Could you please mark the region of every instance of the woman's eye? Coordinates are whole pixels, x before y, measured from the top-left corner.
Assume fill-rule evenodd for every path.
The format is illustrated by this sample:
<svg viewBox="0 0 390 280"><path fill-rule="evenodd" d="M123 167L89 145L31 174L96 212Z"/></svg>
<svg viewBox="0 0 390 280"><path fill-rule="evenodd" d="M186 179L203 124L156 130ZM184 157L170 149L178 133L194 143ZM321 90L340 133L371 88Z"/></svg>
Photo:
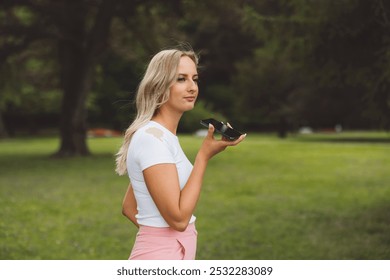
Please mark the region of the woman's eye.
<svg viewBox="0 0 390 280"><path fill-rule="evenodd" d="M199 83L199 79L193 79L193 80L197 85Z"/></svg>
<svg viewBox="0 0 390 280"><path fill-rule="evenodd" d="M185 78L183 77L179 77L178 76L177 81L181 82L185 81Z"/></svg>

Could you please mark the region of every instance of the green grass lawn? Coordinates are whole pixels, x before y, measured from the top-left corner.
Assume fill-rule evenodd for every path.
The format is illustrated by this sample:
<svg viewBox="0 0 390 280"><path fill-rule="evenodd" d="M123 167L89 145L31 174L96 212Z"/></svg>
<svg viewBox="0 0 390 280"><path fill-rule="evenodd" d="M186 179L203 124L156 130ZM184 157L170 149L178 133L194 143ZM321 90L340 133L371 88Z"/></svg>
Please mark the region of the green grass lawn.
<svg viewBox="0 0 390 280"><path fill-rule="evenodd" d="M210 161L205 179L201 198L196 211L198 232L199 232L197 259L390 259L390 136L384 133L354 133L295 136L283 140L267 135L249 135L240 146L229 149ZM129 179L114 175L114 155L122 140L118 138L89 139L89 144L94 156L61 160L48 158L58 147L58 140L54 138L26 138L0 141L0 259L126 259L131 249L137 229L121 215L121 204ZM180 139L186 153L192 161L201 143L202 139L182 135Z"/></svg>

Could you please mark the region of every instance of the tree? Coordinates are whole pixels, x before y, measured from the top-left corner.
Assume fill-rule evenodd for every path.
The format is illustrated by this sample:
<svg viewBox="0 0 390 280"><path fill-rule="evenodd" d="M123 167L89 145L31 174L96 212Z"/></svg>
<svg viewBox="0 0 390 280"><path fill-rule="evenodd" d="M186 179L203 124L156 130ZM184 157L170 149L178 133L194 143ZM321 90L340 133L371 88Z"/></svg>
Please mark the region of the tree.
<svg viewBox="0 0 390 280"><path fill-rule="evenodd" d="M61 144L56 156L86 155L90 153L86 143L86 120L87 116L86 99L91 87L94 72L100 54L107 48L107 44L111 22L114 15L115 7L109 0L95 1L33 1L21 0L19 1L3 1L1 5L5 12L7 23L1 26L2 32L7 37L1 43L2 59L27 48L34 42L44 40L57 50L60 69L60 86L63 92L60 132L61 136Z"/></svg>
<svg viewBox="0 0 390 280"><path fill-rule="evenodd" d="M7 138L8 136L8 132L6 128L3 120L2 117L1 112L0 115L0 138Z"/></svg>
<svg viewBox="0 0 390 280"><path fill-rule="evenodd" d="M305 84L305 78L301 61L303 56L305 39L303 30L309 20L301 14L301 6L297 2L285 1L271 2L261 1L245 6L243 10L243 28L255 38L257 43L250 56L240 60L235 65L237 72L233 79L232 87L235 91L240 93L241 97L235 107L235 114L246 127L256 130L265 129L277 129L279 137L286 137L290 124L294 122L296 117L295 113L299 105L294 97L299 93L306 91Z"/></svg>
<svg viewBox="0 0 390 280"><path fill-rule="evenodd" d="M345 124L353 127L363 123L369 123L373 127L390 129L390 73L389 69L390 57L390 23L388 18L390 10L389 3L381 0L372 1L358 0L347 0L338 2L326 1L321 1L312 7L322 16L318 17L315 27L310 34L312 44L306 60L312 74L313 80L317 87L318 96L321 97L321 105L327 104L328 112ZM320 106L316 106L316 112L311 112L317 114L325 111Z"/></svg>
<svg viewBox="0 0 390 280"><path fill-rule="evenodd" d="M109 39L112 23L116 20L117 24L125 27L125 33L130 34L133 40L130 45L139 50L144 49L156 51L162 46L159 42L163 35L151 37L149 32L144 31L148 29L165 30L172 28L173 20L164 20L164 15L173 15L180 10L180 1L173 0L162 3L158 1L132 1L120 0L116 1L100 0L66 1L68 0L47 1L27 0L9 1L5 0L0 3L2 10L0 14L4 19L0 25L0 31L4 36L0 41L0 61L3 61L31 47L34 42L43 41L51 48L57 52L57 56L48 58L58 62L59 86L63 92L60 129L61 143L56 156L90 155L86 141L87 119L87 99L95 79L95 74L102 54L109 50ZM153 20L157 20L155 24L150 24Z"/></svg>
<svg viewBox="0 0 390 280"><path fill-rule="evenodd" d="M195 50L199 51L200 55L200 75L201 79L200 84L201 93L200 98L207 102L209 107L218 112L228 117L230 121L236 119L234 115L234 105L240 98L241 93L235 92L231 86L232 79L237 73L235 63L251 55L254 47L257 43L257 38L243 28L243 9L248 1L226 0L218 0L214 1L183 1L183 15L178 24L191 40Z"/></svg>
<svg viewBox="0 0 390 280"><path fill-rule="evenodd" d="M58 120L56 116L60 107L61 97L61 93L58 88L59 82L56 74L58 67L57 63L50 58L55 55L52 48L43 41L39 41L31 43L30 47L20 52L16 55L10 56L2 65L0 72L0 87L1 91L0 104L0 111L2 111L7 122L7 127L11 136L13 136L17 128L28 128L29 133L33 134L50 123L55 125ZM50 116L50 118L44 118L44 116Z"/></svg>
<svg viewBox="0 0 390 280"><path fill-rule="evenodd" d="M280 135L284 135L285 121L298 125L306 124L323 127L331 127L340 123L348 127L366 127L379 128L379 123L384 127L390 127L390 99L389 90L390 86L389 63L389 5L384 1L347 0L343 1L318 1L294 0L292 1L259 1L245 7L244 25L258 40L258 46L249 58L243 59L236 64L239 70L234 79L233 87L244 96L239 100L236 113L245 112L242 116L243 123L255 128L280 122Z"/></svg>
<svg viewBox="0 0 390 280"><path fill-rule="evenodd" d="M3 66L12 61L30 61L17 58L32 52L38 54L34 59L49 61L51 72L57 76L50 87L39 82L46 73L38 71L26 78L28 67L20 67L17 74L21 89L15 90L23 94L12 96L2 89L11 82L0 68L1 82L0 110L6 108L5 104L11 102L21 108L25 105L15 102L20 98L28 102L35 93L44 99L54 100L53 96L44 94L58 88L62 91L61 120L61 144L57 156L85 155L90 154L86 142L87 115L91 114L93 122L106 123L108 119L117 129L123 129L131 119L132 110L117 110L114 106L126 107L120 100L131 101L145 66L152 54L165 47L174 45L181 41L188 41L201 55L201 96L205 108L221 113L241 127L249 129L274 128L279 125L280 136L285 136L288 124L328 126L340 122L354 126L364 122L373 126L379 122L388 127L390 122L389 103L390 72L388 66L390 57L389 8L386 1L345 0L341 1L284 0L276 1L219 0L213 1L177 0L120 0L114 1L96 0L67 1L63 0L2 0L0 4L0 62Z"/></svg>

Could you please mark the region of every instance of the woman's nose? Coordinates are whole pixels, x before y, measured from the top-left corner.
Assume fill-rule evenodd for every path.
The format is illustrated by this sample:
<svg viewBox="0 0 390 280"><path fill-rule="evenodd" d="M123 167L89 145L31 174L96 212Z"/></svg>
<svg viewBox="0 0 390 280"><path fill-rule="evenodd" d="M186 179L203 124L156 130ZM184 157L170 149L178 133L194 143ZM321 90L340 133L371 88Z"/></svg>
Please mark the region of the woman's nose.
<svg viewBox="0 0 390 280"><path fill-rule="evenodd" d="M188 91L196 91L198 88L197 82L192 80L191 79L189 83L190 83L188 87Z"/></svg>

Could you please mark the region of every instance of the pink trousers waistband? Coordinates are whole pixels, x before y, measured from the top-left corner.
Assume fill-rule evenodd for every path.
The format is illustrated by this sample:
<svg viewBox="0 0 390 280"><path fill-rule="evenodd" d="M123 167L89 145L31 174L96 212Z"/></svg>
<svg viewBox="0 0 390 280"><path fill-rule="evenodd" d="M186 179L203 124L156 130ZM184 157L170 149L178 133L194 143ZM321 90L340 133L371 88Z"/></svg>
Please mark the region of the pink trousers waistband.
<svg viewBox="0 0 390 280"><path fill-rule="evenodd" d="M193 223L187 226L186 230L182 232L178 231L175 230L169 227L154 227L142 225L140 225L139 229L138 234L151 235L157 235L161 237L165 236L168 237L180 237L192 235L194 231L196 232L195 224Z"/></svg>
<svg viewBox="0 0 390 280"><path fill-rule="evenodd" d="M194 224L190 224L185 231L181 232L168 228L160 228L141 225L137 234L133 249L129 258L131 260L194 260L196 254L197 236L197 232Z"/></svg>

